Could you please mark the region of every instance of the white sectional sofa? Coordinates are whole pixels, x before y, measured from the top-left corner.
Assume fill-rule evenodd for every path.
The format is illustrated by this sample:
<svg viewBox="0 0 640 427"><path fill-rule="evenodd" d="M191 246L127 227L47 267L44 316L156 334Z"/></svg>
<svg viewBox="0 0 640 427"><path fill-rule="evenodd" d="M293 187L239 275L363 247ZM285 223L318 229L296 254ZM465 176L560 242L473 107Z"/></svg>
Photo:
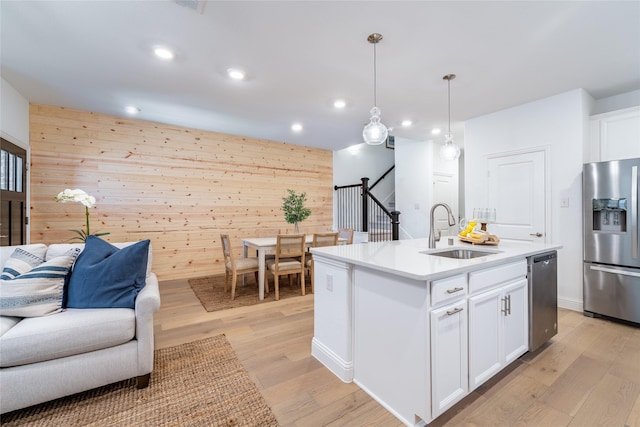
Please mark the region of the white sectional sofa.
<svg viewBox="0 0 640 427"><path fill-rule="evenodd" d="M146 284L137 295L134 308L69 308L58 313L40 317L14 317L0 316L0 413L8 412L119 381L137 377L139 388L146 387L153 368L154 345L153 316L160 306L160 299L157 277L151 270L151 246L146 271ZM47 247L47 259L72 247L84 248L84 244L58 244ZM4 265L16 247L0 247L0 267ZM136 242L113 244L121 249ZM20 246L28 249L35 245Z"/></svg>

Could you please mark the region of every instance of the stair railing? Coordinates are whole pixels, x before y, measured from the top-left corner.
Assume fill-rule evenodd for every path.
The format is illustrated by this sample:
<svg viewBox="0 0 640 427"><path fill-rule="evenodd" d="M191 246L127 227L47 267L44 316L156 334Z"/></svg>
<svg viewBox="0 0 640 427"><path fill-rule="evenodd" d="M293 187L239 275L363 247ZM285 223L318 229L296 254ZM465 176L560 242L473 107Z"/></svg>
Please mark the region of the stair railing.
<svg viewBox="0 0 640 427"><path fill-rule="evenodd" d="M376 241L393 240L399 240L399 211L387 209L370 191L395 168L391 166L370 188L368 184L369 178L365 177L361 178L361 183L343 186L333 186L337 194L337 224L339 228L352 228L356 231L368 232L369 241Z"/></svg>

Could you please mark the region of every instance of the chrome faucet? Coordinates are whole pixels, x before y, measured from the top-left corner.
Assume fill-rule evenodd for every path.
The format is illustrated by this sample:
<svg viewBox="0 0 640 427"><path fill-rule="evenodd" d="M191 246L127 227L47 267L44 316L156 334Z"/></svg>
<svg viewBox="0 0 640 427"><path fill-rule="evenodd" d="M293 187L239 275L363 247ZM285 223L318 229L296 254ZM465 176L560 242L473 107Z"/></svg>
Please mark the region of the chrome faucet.
<svg viewBox="0 0 640 427"><path fill-rule="evenodd" d="M444 207L448 213L448 223L450 227L456 224L456 222L451 209L447 204L443 203L437 203L432 206L430 213L430 219L429 242L429 248L435 248L435 243L440 240L440 230L437 231L437 238L434 233L434 212L437 207L440 206Z"/></svg>

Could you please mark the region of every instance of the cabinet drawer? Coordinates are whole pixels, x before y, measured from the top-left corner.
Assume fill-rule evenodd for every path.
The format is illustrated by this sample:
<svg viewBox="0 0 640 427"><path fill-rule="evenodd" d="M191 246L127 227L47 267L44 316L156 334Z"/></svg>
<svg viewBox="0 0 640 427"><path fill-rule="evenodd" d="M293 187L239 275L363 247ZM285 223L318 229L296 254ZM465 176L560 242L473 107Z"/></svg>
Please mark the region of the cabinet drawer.
<svg viewBox="0 0 640 427"><path fill-rule="evenodd" d="M445 302L449 302L467 295L467 282L465 273L431 282L431 302L432 306L435 306Z"/></svg>
<svg viewBox="0 0 640 427"><path fill-rule="evenodd" d="M527 272L527 263L524 259L519 261L492 268L477 271L469 273L469 293L472 294L492 287L501 284L510 280L526 276Z"/></svg>

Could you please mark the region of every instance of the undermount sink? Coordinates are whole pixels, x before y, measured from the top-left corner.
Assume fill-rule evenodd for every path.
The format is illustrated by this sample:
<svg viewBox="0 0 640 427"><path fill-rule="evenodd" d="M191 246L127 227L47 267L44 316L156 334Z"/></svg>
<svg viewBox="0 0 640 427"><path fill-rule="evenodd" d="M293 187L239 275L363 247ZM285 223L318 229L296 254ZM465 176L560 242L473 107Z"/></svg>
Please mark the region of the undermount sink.
<svg viewBox="0 0 640 427"><path fill-rule="evenodd" d="M482 251L470 249L448 249L450 250L427 251L423 251L424 254L443 257L457 259L470 259L495 254L499 252Z"/></svg>

